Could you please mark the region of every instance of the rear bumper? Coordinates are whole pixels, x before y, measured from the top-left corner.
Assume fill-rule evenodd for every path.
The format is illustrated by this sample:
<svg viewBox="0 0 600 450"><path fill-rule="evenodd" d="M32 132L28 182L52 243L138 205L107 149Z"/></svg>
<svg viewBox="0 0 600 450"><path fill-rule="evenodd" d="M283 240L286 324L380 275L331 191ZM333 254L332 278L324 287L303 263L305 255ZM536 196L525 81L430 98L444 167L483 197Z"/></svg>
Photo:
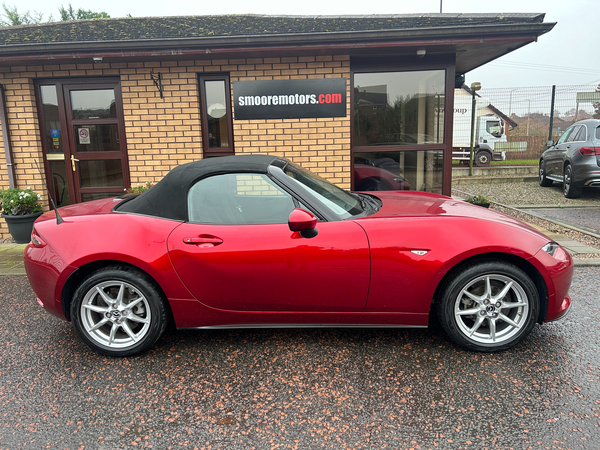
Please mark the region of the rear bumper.
<svg viewBox="0 0 600 450"><path fill-rule="evenodd" d="M60 281L61 277L68 271L66 262L48 246L37 248L29 243L24 252L24 262L25 268L28 278L33 290L36 295L38 304L52 314L64 320L67 320L63 311L61 300L61 290L62 285Z"/></svg>

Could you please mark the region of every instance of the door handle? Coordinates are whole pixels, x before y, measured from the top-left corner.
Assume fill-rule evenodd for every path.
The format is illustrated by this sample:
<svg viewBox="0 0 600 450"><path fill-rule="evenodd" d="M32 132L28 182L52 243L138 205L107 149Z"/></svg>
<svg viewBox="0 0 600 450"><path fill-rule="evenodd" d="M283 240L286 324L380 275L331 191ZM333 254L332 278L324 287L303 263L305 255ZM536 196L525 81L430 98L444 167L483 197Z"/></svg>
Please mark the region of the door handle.
<svg viewBox="0 0 600 450"><path fill-rule="evenodd" d="M75 156L71 155L72 169L74 173L76 171L76 167L75 162L77 162L80 160L73 157Z"/></svg>
<svg viewBox="0 0 600 450"><path fill-rule="evenodd" d="M219 245L223 243L223 239L213 236L202 235L197 237L183 237L183 243L192 245L196 245L199 247L206 248L213 247Z"/></svg>

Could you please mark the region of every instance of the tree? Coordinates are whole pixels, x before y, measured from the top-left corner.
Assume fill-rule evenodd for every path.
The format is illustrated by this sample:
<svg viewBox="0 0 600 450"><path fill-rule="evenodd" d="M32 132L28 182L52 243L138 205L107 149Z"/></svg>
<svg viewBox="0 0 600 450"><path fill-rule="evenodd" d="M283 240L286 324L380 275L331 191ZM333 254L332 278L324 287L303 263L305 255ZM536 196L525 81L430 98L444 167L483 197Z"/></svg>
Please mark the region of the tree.
<svg viewBox="0 0 600 450"><path fill-rule="evenodd" d="M0 26L11 26L33 24L48 22L53 22L53 18L51 14L46 21L42 14L35 11L31 12L19 13L15 5L10 6L3 3L2 5L3 13L0 12ZM76 12L70 3L67 8L60 6L59 11L62 21L107 18L111 17L105 12L94 12L90 10L84 10L79 8Z"/></svg>
<svg viewBox="0 0 600 450"><path fill-rule="evenodd" d="M111 18L106 12L94 12L90 10L84 10L80 8L76 11L73 8L70 3L67 10L61 4L59 11L62 21L77 20L93 19L104 18Z"/></svg>
<svg viewBox="0 0 600 450"><path fill-rule="evenodd" d="M19 13L15 5L9 6L4 3L3 2L2 7L4 13L0 15L0 26L11 26L33 24L39 23L43 22L43 14L35 11L32 13L28 11L22 14ZM47 21L52 21L52 17L51 15Z"/></svg>

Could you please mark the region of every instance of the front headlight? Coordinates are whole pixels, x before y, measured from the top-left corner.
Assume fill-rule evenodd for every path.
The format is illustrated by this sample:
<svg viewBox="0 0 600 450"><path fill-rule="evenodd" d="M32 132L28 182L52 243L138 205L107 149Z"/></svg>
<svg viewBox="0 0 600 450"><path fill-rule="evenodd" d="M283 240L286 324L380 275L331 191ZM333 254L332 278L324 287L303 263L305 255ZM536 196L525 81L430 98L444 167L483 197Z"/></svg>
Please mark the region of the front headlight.
<svg viewBox="0 0 600 450"><path fill-rule="evenodd" d="M554 256L556 251L560 246L555 242L548 242L543 248L542 246L542 250L543 250L551 256Z"/></svg>
<svg viewBox="0 0 600 450"><path fill-rule="evenodd" d="M570 258L569 253L562 247L558 243L554 242L550 242L541 249L554 258L561 261L568 261Z"/></svg>

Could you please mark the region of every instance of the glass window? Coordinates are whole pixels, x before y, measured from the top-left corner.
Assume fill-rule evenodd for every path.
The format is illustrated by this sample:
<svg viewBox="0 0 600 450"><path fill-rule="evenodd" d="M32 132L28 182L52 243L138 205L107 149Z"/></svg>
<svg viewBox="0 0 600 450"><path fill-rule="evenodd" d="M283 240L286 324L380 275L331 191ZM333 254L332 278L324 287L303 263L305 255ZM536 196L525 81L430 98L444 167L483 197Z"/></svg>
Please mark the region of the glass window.
<svg viewBox="0 0 600 450"><path fill-rule="evenodd" d="M573 142L579 140L577 139L582 127L580 126L574 126L571 132L567 138L565 142Z"/></svg>
<svg viewBox="0 0 600 450"><path fill-rule="evenodd" d="M93 188L116 187L123 188L123 172L121 159L107 159L103 160L82 160L78 162L80 185L81 188ZM122 189L118 191L116 192L122 192Z"/></svg>
<svg viewBox="0 0 600 450"><path fill-rule="evenodd" d="M586 126L582 125L583 126L580 126L578 131L575 136L574 135L573 141L579 142L583 142L587 140L586 130L587 132Z"/></svg>
<svg viewBox="0 0 600 450"><path fill-rule="evenodd" d="M233 131L230 96L230 84L228 75L224 74L217 74L205 75L199 75L201 107L201 119L203 148L205 156L222 156L234 154Z"/></svg>
<svg viewBox="0 0 600 450"><path fill-rule="evenodd" d="M114 89L96 89L94 90L72 90L70 94L72 113L72 118L76 120L115 118L117 117Z"/></svg>
<svg viewBox="0 0 600 450"><path fill-rule="evenodd" d="M270 178L263 174L225 174L210 177L199 181L190 190L188 196L188 214L190 222L225 225L238 224L270 224L287 223L291 212L296 207L292 197L272 182Z"/></svg>
<svg viewBox="0 0 600 450"><path fill-rule="evenodd" d="M96 125L78 125L74 126L75 143L77 152L93 152L120 151L120 147L118 131L118 124L100 124Z"/></svg>
<svg viewBox="0 0 600 450"><path fill-rule="evenodd" d="M56 86L51 85L49 86L40 86L40 92L43 111L44 129L48 153L63 153L63 148L61 132L61 127L59 115L59 110Z"/></svg>
<svg viewBox="0 0 600 450"><path fill-rule="evenodd" d="M487 121L486 124L486 131L490 134L496 137L501 137L502 133L502 127L500 121Z"/></svg>
<svg viewBox="0 0 600 450"><path fill-rule="evenodd" d="M564 143L573 130L573 128L569 128L561 135L557 142L557 145L560 144Z"/></svg>
<svg viewBox="0 0 600 450"><path fill-rule="evenodd" d="M443 150L425 150L421 151L366 152L360 153L354 153L354 191L395 190L416 190L441 194L442 190L443 168Z"/></svg>
<svg viewBox="0 0 600 450"><path fill-rule="evenodd" d="M354 147L385 145L407 145L443 143L444 129L445 70L432 70L430 71L354 73L354 126L353 131Z"/></svg>
<svg viewBox="0 0 600 450"><path fill-rule="evenodd" d="M205 81L206 103L206 108L208 127L209 147L214 148L229 147L228 131L227 124L227 111L226 102L225 83L222 79L215 81Z"/></svg>
<svg viewBox="0 0 600 450"><path fill-rule="evenodd" d="M287 164L284 170L286 175L295 180L301 185L302 189L307 190L334 213L338 215L343 219L363 213L364 211L357 196L353 195L338 187L330 183L319 176L309 171L302 168Z"/></svg>

